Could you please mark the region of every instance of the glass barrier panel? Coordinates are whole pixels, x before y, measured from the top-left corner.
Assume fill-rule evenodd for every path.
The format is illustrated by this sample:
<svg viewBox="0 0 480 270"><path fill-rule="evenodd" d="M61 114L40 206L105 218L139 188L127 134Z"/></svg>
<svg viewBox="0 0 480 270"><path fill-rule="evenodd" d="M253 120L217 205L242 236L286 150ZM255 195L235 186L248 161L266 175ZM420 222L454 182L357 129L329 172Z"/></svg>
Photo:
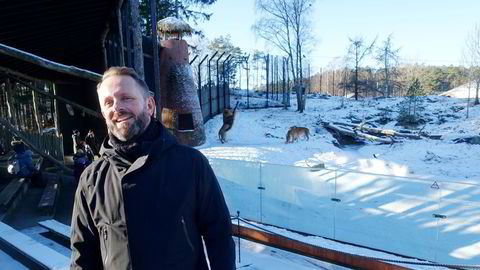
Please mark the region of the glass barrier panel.
<svg viewBox="0 0 480 270"><path fill-rule="evenodd" d="M477 184L473 184L449 182L444 182L438 181L438 196L439 206L435 211L435 220L438 224L439 236L438 234L437 260L443 263L458 264L473 264L480 265L480 186Z"/></svg>
<svg viewBox="0 0 480 270"><path fill-rule="evenodd" d="M262 214L263 222L294 230L326 237L333 238L334 206L333 198L335 185L333 173L320 169L268 164L262 164L261 169L261 182L264 189L262 191L262 201L263 209Z"/></svg>
<svg viewBox="0 0 480 270"><path fill-rule="evenodd" d="M431 188L432 182L414 179L339 170L337 174L337 194L341 199L335 216L336 232L336 239L404 255L426 259L433 259L436 242L436 224L431 224L433 212L437 207L436 193L438 189Z"/></svg>
<svg viewBox="0 0 480 270"><path fill-rule="evenodd" d="M245 218L293 230L325 237L400 254L448 264L480 264L480 204L480 185L443 181L439 181L366 173L341 169L308 168L230 160L209 159L220 183L232 215L236 215L236 210Z"/></svg>
<svg viewBox="0 0 480 270"><path fill-rule="evenodd" d="M260 181L260 163L241 161L236 160L216 159L210 158L209 161L212 167L221 187L228 207L231 215L236 216L238 211L240 211L240 216L248 219L260 221L260 193L258 188Z"/></svg>

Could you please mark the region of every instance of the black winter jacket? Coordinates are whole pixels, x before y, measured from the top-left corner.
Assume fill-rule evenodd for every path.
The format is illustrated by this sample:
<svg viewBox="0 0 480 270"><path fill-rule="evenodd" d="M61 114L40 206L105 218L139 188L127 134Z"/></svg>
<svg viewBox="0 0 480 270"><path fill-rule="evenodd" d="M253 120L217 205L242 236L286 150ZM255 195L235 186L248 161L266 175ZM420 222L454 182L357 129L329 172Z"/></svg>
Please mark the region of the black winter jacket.
<svg viewBox="0 0 480 270"><path fill-rule="evenodd" d="M161 126L161 134L153 143L149 153L137 159L133 164L121 156L105 141L101 148L102 157L89 166L82 175L76 193L71 228L71 242L72 254L71 269L166 269L199 270L208 269L202 241L203 235L211 270L235 270L235 249L233 240L230 216L217 180L206 158L198 150L178 144L172 136Z"/></svg>

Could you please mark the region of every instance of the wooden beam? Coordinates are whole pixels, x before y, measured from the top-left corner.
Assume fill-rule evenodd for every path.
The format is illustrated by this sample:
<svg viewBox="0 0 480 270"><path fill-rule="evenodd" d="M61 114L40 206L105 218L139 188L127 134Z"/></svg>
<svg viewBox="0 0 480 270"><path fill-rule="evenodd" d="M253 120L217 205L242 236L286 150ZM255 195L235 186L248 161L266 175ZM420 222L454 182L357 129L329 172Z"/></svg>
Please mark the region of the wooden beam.
<svg viewBox="0 0 480 270"><path fill-rule="evenodd" d="M107 52L106 45L106 38L110 30L110 27L108 23L107 22L103 31L102 32L101 37L101 41L103 60L104 70L107 70L108 66Z"/></svg>
<svg viewBox="0 0 480 270"><path fill-rule="evenodd" d="M100 81L102 77L100 74L90 71L72 66L65 65L52 61L46 59L38 56L0 43L0 54L7 55L42 67L58 72L75 76L94 81Z"/></svg>
<svg viewBox="0 0 480 270"><path fill-rule="evenodd" d="M127 1L124 4L124 10L122 18L123 18L123 24L126 28L125 33L126 48L127 56L126 61L126 65L130 67L133 67L132 59L131 36L132 32L130 16L131 12L131 5L129 0L125 0Z"/></svg>
<svg viewBox="0 0 480 270"><path fill-rule="evenodd" d="M42 157L51 161L57 166L61 168L66 172L70 174L73 174L73 170L72 170L59 161L49 155L44 153L31 143L22 133L18 131L5 120L4 119L0 119L0 124L5 128L11 133L20 139L35 152L42 156Z"/></svg>
<svg viewBox="0 0 480 270"><path fill-rule="evenodd" d="M53 98L52 97L54 109L53 112L53 117L55 128L55 132L57 137L61 136L60 135L59 115L58 112L59 111L57 99ZM56 90L56 84L52 84L52 91L54 96L56 96L57 95ZM63 154L63 150L62 148L62 152Z"/></svg>
<svg viewBox="0 0 480 270"><path fill-rule="evenodd" d="M161 99L160 73L159 51L157 36L157 27L156 4L156 0L149 0L150 12L152 20L151 24L152 52L153 58L154 88L155 86L154 93L155 93L156 113L158 119L161 119L162 106Z"/></svg>
<svg viewBox="0 0 480 270"><path fill-rule="evenodd" d="M13 92L12 85L9 78L7 78L5 88L6 86L6 94L7 110L9 121L13 122L12 123L15 127L19 127L18 123L19 119L17 114L16 105L15 107L16 102L15 98L13 96Z"/></svg>
<svg viewBox="0 0 480 270"><path fill-rule="evenodd" d="M134 58L133 60L134 64L134 68L139 76L143 79L145 79L144 66L143 52L142 37L141 28L139 18L140 18L139 11L139 0L129 0L130 5L131 9L131 21L133 33L133 48Z"/></svg>
<svg viewBox="0 0 480 270"><path fill-rule="evenodd" d="M33 112L34 116L35 124L37 128L38 133L41 134L42 130L41 119L40 121L41 116L39 110L40 101L36 92L32 90L32 94ZM34 84L37 89L38 87L39 82L35 81Z"/></svg>
<svg viewBox="0 0 480 270"><path fill-rule="evenodd" d="M253 241L261 244L277 248L316 259L327 262L355 269L367 269L390 270L406 270L407 268L361 256L316 246L278 235L246 227L233 224L232 230L233 234L247 240Z"/></svg>
<svg viewBox="0 0 480 270"><path fill-rule="evenodd" d="M62 102L70 105L88 114L98 118L103 119L103 116L98 112L83 106L79 104L59 96L48 93L40 89L34 87L25 82L20 79L15 77L8 74L7 75L7 76L18 83L23 85L32 90L38 93L49 97Z"/></svg>
<svg viewBox="0 0 480 270"><path fill-rule="evenodd" d="M119 65L121 66L125 66L124 54L123 37L123 30L121 14L121 10L123 2L123 0L119 0L117 4L116 13L116 18L118 35L117 38L117 43L120 44L119 49L118 55L119 57Z"/></svg>

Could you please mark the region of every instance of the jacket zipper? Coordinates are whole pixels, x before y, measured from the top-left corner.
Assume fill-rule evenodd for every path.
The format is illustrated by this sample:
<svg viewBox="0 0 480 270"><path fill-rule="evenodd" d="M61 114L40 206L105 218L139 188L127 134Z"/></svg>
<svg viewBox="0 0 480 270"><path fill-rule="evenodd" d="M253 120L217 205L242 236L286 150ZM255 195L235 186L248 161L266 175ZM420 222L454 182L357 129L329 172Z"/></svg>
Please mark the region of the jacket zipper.
<svg viewBox="0 0 480 270"><path fill-rule="evenodd" d="M181 218L181 221L183 228L186 239L189 245L192 250L193 253L194 251L194 247L192 243L188 234L186 224L184 220L183 215Z"/></svg>
<svg viewBox="0 0 480 270"><path fill-rule="evenodd" d="M107 246L108 240L108 233L107 226L105 226L103 230L103 236L105 252L104 266L107 267L108 257L109 252L108 251L108 244Z"/></svg>

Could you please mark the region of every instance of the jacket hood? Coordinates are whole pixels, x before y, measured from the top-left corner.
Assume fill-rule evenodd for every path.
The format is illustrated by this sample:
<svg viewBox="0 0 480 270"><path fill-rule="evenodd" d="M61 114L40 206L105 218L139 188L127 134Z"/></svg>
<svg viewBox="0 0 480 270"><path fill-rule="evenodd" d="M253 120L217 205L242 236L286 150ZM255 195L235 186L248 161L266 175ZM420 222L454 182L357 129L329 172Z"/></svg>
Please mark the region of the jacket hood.
<svg viewBox="0 0 480 270"><path fill-rule="evenodd" d="M157 119L151 119L157 123L156 127L159 131L160 135L152 141L151 147L148 152L149 156L153 156L161 154L164 151L177 143L177 142L174 136L170 134L170 133ZM107 135L103 141L101 147L100 151L100 155L102 156L111 157L119 154L109 141L109 136Z"/></svg>
<svg viewBox="0 0 480 270"><path fill-rule="evenodd" d="M27 150L22 153L15 154L17 155L15 157L18 159L22 159L31 158L33 154L32 151L28 150Z"/></svg>

